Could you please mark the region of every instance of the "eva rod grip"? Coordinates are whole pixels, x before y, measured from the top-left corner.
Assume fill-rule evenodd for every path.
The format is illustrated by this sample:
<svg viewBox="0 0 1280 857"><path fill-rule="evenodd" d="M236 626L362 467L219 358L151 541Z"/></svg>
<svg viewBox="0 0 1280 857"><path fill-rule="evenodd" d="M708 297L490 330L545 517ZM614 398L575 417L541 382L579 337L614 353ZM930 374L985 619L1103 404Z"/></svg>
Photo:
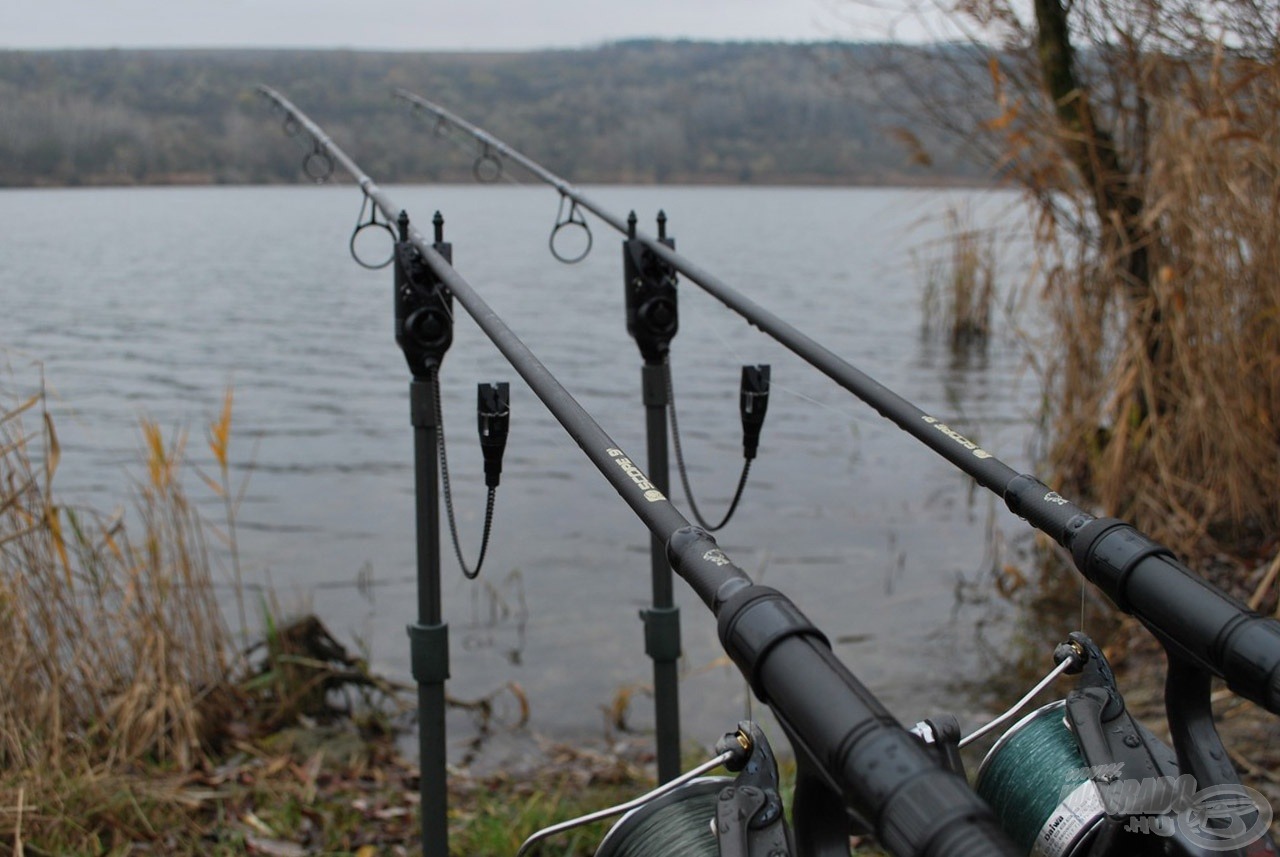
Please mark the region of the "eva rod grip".
<svg viewBox="0 0 1280 857"><path fill-rule="evenodd" d="M1175 654L1224 679L1234 692L1280 715L1280 622L1260 615L1195 574L1173 557L1169 551L1124 521L1102 517L1088 522L1075 533L1070 545L1077 568L1123 610L1137 617Z"/></svg>
<svg viewBox="0 0 1280 857"><path fill-rule="evenodd" d="M770 588L753 584L735 590L716 610L721 642L762 701L769 705L803 753L815 763L844 802L872 823L880 840L894 855L916 857L1014 855L1018 853L996 822L991 810L958 775L941 767L834 655L826 639L788 598Z"/></svg>

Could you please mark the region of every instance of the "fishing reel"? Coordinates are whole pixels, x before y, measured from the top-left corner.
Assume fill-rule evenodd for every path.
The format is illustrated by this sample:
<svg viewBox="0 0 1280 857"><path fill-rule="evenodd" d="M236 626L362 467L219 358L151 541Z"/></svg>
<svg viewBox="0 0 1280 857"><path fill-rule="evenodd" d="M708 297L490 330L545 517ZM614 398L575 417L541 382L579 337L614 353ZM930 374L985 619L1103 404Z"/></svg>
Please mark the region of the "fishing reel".
<svg viewBox="0 0 1280 857"><path fill-rule="evenodd" d="M1064 672L1078 676L1076 688L1062 698L1030 712L1003 733L980 763L974 788L992 807L1002 827L1023 853L1036 857L1139 857L1149 855L1276 854L1267 837L1273 811L1261 793L1238 784L1217 785L1197 791L1195 778L1179 770L1178 754L1129 714L1101 648L1083 633L1075 632L1055 650L1056 668L1015 706L988 725L961 740L953 718L921 722L912 731L946 764L963 775L959 749L1011 719L1046 685Z"/></svg>
<svg viewBox="0 0 1280 857"><path fill-rule="evenodd" d="M754 722L741 720L734 731L725 734L716 745L714 758L635 800L540 830L523 843L516 856L523 857L534 844L554 834L613 816L622 815L600 843L595 857L663 857L674 854L689 857L790 857L796 853L793 837L784 815L776 759L764 734ZM722 765L737 777L704 776Z"/></svg>

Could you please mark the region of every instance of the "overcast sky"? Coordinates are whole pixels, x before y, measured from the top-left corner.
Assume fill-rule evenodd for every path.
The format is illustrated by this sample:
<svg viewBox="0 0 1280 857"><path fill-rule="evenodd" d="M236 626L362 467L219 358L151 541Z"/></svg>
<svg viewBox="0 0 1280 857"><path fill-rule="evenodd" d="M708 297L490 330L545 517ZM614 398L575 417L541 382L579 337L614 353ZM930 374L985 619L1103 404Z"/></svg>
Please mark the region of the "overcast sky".
<svg viewBox="0 0 1280 857"><path fill-rule="evenodd" d="M0 19L0 48L219 47L273 47L423 50L532 49L551 47L581 47L637 37L688 38L711 40L919 40L927 35L902 9L911 4L865 0L497 0L377 0L362 3L349 0L25 0L0 0L5 9Z"/></svg>

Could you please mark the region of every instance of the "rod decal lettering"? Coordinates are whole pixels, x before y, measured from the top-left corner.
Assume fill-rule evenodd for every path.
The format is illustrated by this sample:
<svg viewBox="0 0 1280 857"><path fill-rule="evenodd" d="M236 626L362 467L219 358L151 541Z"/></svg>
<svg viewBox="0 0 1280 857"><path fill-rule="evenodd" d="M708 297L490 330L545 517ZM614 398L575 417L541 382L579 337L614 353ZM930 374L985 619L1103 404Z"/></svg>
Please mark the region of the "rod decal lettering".
<svg viewBox="0 0 1280 857"><path fill-rule="evenodd" d="M605 451L632 481L644 492L645 499L649 502L658 502L666 499L664 495L649 481L645 475L629 458L625 457L621 450L614 448L610 448Z"/></svg>
<svg viewBox="0 0 1280 857"><path fill-rule="evenodd" d="M930 416L924 414L923 420L940 432L973 453L975 458L982 459L992 458L992 454L982 449L976 444L945 424Z"/></svg>

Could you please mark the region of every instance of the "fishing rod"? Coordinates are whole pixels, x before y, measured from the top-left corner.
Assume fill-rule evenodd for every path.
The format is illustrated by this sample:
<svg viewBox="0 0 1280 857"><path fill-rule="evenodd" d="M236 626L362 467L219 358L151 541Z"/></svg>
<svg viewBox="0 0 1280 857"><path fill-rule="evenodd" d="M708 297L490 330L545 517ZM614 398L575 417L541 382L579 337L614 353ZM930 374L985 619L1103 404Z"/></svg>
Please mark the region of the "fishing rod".
<svg viewBox="0 0 1280 857"><path fill-rule="evenodd" d="M716 617L720 640L759 698L771 707L792 743L801 766L819 776L831 799L866 820L895 855L974 857L1017 854L986 803L906 730L834 654L827 639L782 592L753 583L704 530L694 528L478 294L442 254L442 218L435 218L435 240L430 244L398 206L311 120L275 89L261 85L257 90L309 136L314 149L343 167L386 220L397 224L400 239L397 254L422 266L470 315L653 536L664 542L671 565ZM423 843L426 854L447 854L446 818L426 818L424 802ZM805 852L826 855L848 852L847 828L828 822L829 839ZM396 331L414 341L439 336L437 316L424 325ZM747 854L748 831L742 830L742 839L729 842L727 853ZM744 748L753 744L749 731L740 730L728 743ZM447 635L439 634L433 642L447 644ZM428 657L447 660L447 650Z"/></svg>
<svg viewBox="0 0 1280 857"><path fill-rule="evenodd" d="M1193 671L1219 676L1235 692L1273 713L1280 713L1280 621L1261 616L1194 573L1175 558L1174 553L1122 520L1089 514L1031 474L1020 473L941 420L930 415L662 242L640 233L587 198L570 183L450 111L404 89L396 89L396 96L475 137L491 158L504 157L515 162L618 231L641 241L647 250L870 406L1003 500L1010 510L1066 548L1083 577L1098 586L1119 609L1138 618L1160 641L1174 660ZM1207 677L1190 681L1193 686L1207 685ZM1187 764L1198 768L1211 766L1188 759Z"/></svg>
<svg viewBox="0 0 1280 857"><path fill-rule="evenodd" d="M637 235L634 211L624 223L590 201L569 184L491 135L443 108L400 89L397 95L436 113L438 131L446 131L451 123L466 130L481 147L472 172L478 181L493 182L503 175L503 159L510 159L560 191L560 206L547 244L554 258L569 264L581 261L590 251L594 240L580 205L624 233L623 260L626 329L634 339L642 356L641 397L644 404L648 476L658 490L669 494L668 424L680 484L694 520L705 530L717 533L733 519L745 491L768 406L771 374L769 364L742 365L739 390L743 458L740 473L726 510L719 518L705 516L695 497L681 440L669 353L679 325L675 269L656 256ZM679 669L681 650L679 609L674 600L671 570L662 543L655 538L650 543L651 606L640 613L645 628L645 650L653 662L653 693L659 781L675 777L680 768ZM574 256L563 252L557 242L568 228L578 228L586 235L582 251ZM657 243L673 251L675 239L667 235L665 214L659 211Z"/></svg>

